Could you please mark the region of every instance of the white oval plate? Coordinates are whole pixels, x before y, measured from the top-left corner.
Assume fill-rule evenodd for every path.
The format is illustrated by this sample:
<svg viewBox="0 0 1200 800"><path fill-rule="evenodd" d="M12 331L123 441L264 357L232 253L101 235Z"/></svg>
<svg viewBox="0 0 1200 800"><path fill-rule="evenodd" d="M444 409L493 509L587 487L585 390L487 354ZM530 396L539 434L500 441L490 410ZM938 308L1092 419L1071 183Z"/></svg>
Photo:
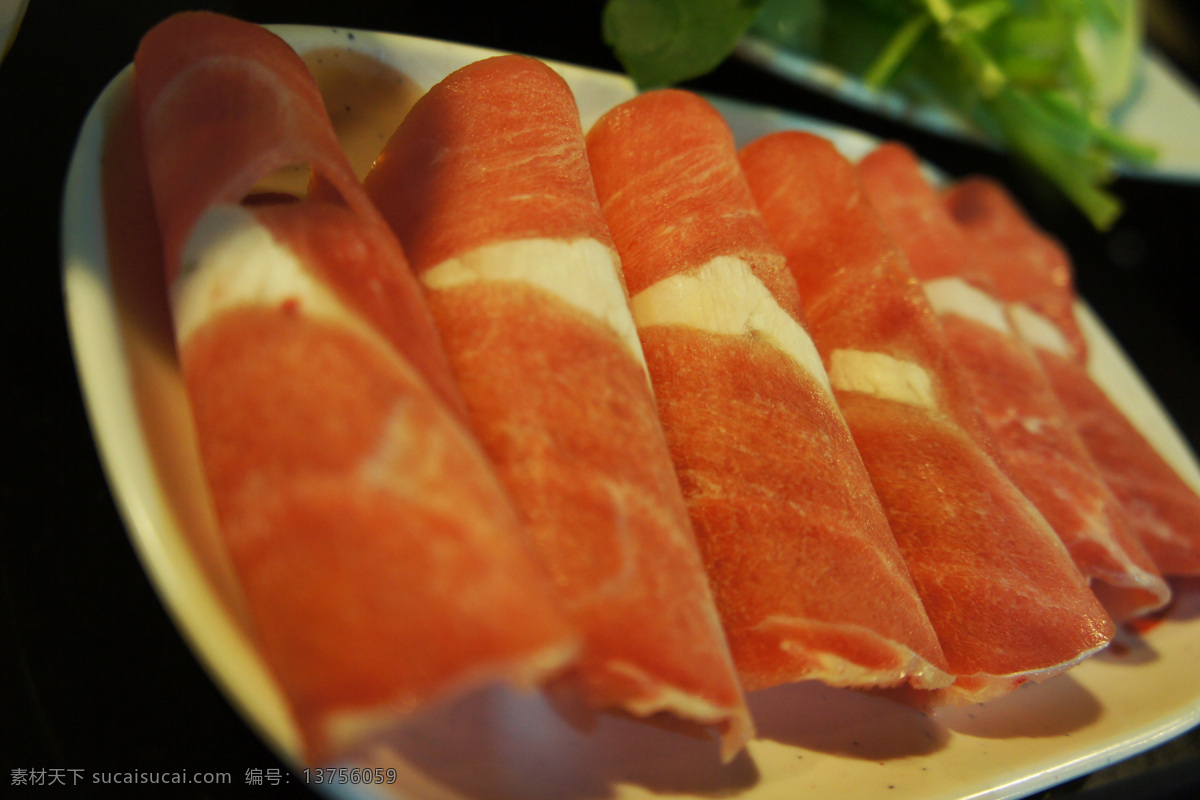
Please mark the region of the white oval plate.
<svg viewBox="0 0 1200 800"><path fill-rule="evenodd" d="M495 690L460 699L396 730L387 741L362 754L360 762L396 770L394 783L369 787L321 776L321 787L341 796L472 798L697 797L729 795L750 800L878 796L935 800L1018 797L1104 766L1161 743L1200 720L1200 588L1184 590L1168 619L1139 638L1125 633L1118 648L1040 686L1031 685L984 706L951 711L932 718L886 700L807 683L756 693L750 699L761 735L734 764L719 766L715 742L612 715L601 715L588 726L565 721L543 698ZM202 663L247 720L296 769L296 778L317 786L318 775L300 765L296 732L282 697L239 620L236 593L222 569L188 428L187 409L167 334L144 321L115 290L107 257L100 178L101 154L117 111L130 95L132 71L126 68L98 98L82 129L68 174L63 207L63 275L67 318L93 433L132 542L160 596ZM382 59L426 89L454 69L493 52L471 47L395 35L282 25L274 29L302 53L320 47L343 47ZM1200 487L1195 458L1155 399L1093 314L1080 308L1094 359L1094 372L1195 486ZM874 143L863 134L779 112L716 99L742 143L771 129L806 128L825 134L855 157ZM576 93L586 125L635 91L625 77L555 64Z"/></svg>

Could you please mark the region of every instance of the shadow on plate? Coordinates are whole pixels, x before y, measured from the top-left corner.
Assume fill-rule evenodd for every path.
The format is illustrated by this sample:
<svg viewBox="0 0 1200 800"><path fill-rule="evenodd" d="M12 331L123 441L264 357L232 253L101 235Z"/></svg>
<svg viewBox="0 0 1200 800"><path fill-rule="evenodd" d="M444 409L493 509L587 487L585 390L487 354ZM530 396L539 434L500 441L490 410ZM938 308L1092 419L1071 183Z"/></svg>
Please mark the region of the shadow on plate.
<svg viewBox="0 0 1200 800"><path fill-rule="evenodd" d="M1159 652L1146 640L1139 629L1127 623L1118 626L1116 634L1107 648L1092 658L1098 661L1111 664L1131 666L1148 664L1158 660L1160 656Z"/></svg>
<svg viewBox="0 0 1200 800"><path fill-rule="evenodd" d="M754 692L748 699L761 738L773 740L787 745L845 757L875 761L931 754L943 748L948 740L947 731L929 716L914 708L885 698L827 686L810 681Z"/></svg>
<svg viewBox="0 0 1200 800"><path fill-rule="evenodd" d="M1040 684L1029 682L1012 692L981 705L943 709L935 715L937 722L954 732L981 738L1044 738L1068 735L1097 721L1104 710L1095 696L1068 674L1058 676Z"/></svg>
<svg viewBox="0 0 1200 800"><path fill-rule="evenodd" d="M394 786L407 799L431 800L600 800L617 796L619 784L635 785L655 793L729 796L757 784L760 775L751 757L744 752L727 765L721 765L716 739L696 729L600 713L582 723L559 712L544 695L519 693L503 688L490 688L447 703L387 732L353 760L373 767L394 768L399 778Z"/></svg>

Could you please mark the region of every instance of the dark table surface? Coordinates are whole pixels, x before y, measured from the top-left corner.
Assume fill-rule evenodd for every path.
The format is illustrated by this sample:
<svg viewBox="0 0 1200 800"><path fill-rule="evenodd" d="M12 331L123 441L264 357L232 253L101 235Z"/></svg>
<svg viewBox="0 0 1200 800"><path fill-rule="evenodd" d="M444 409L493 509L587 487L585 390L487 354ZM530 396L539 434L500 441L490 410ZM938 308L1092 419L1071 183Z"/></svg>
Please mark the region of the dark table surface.
<svg viewBox="0 0 1200 800"><path fill-rule="evenodd" d="M0 482L3 706L0 785L9 786L12 769L63 770L68 783L78 771L226 771L235 778L232 791L192 785L169 796L309 796L298 782L245 789L246 770L283 770L283 765L255 736L203 672L160 604L129 544L99 464L80 396L64 320L59 259L59 203L69 154L89 105L110 78L129 62L142 33L174 11L200 5L256 22L291 22L394 31L475 44L609 69L618 67L599 36L599 3L549 2L467 3L389 3L133 0L32 0L16 43L0 68L0 265L2 272L4 455L7 469ZM1200 318L1200 266L1194 245L1200 214L1200 184L1123 180L1114 187L1129 209L1110 233L1097 233L1048 186L1003 155L913 131L800 89L731 61L692 87L835 120L884 136L901 138L951 175L983 171L1005 180L1043 225L1066 243L1077 261L1079 289L1134 360L1194 447L1200 439ZM1158 777L1141 795L1126 784L1076 781L1051 793L1058 795L1173 797L1179 785L1197 786L1196 733L1169 744L1127 772ZM86 795L87 786L62 790Z"/></svg>

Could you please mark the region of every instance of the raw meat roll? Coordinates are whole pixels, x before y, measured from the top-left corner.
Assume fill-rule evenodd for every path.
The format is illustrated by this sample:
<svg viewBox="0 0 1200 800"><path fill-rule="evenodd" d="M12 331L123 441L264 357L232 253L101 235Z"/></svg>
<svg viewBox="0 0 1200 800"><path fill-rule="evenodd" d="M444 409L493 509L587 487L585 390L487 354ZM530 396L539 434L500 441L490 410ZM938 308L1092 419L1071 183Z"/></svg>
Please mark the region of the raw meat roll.
<svg viewBox="0 0 1200 800"><path fill-rule="evenodd" d="M1088 357L1073 309L1075 302L1069 258L1060 246L1032 224L1007 192L992 180L975 178L962 181L947 192L944 201L965 232L987 249L1007 256L1001 261L989 262L998 298L1008 303L1019 332L1034 348L1058 396L1074 420L1087 447L1113 492L1118 497L1136 534L1163 575L1200 575L1200 499L1088 374Z"/></svg>
<svg viewBox="0 0 1200 800"><path fill-rule="evenodd" d="M927 182L914 155L903 146L889 142L865 157L858 168L864 191L909 262L941 322L955 362L966 377L999 451L1000 464L1056 531L1112 616L1119 620L1150 612L1167 604L1171 592L1127 522L1123 509L1108 487L1033 352L1010 322L1007 305L996 296L994 286L1012 255L968 237L944 207L936 190Z"/></svg>
<svg viewBox="0 0 1200 800"><path fill-rule="evenodd" d="M646 93L608 112L588 134L589 154L602 206L620 253L631 303L667 437L738 669L749 690L805 679L818 679L837 686L887 686L906 683L930 689L949 683L943 656L850 434L834 402L827 377L807 331L795 283L759 215L738 164L732 136L719 114L706 101L684 91Z"/></svg>
<svg viewBox="0 0 1200 800"><path fill-rule="evenodd" d="M398 715L492 679L532 686L565 667L578 647L545 571L533 558L512 506L480 448L459 421L462 406L422 300L399 246L357 184L334 138L315 87L297 56L278 38L259 27L210 13L173 16L146 35L136 56L136 86L147 175L162 237L178 351L212 500L263 656L289 699L310 760L325 762ZM305 200L248 207L239 203L271 170L305 163L340 195L337 203Z"/></svg>
<svg viewBox="0 0 1200 800"><path fill-rule="evenodd" d="M1031 679L1041 679L1063 671L1108 644L1114 628L1054 532L980 445L989 440L969 388L955 369L938 321L903 257L863 197L852 165L828 142L810 134L791 132L766 136L744 149L741 160L766 222L786 254L833 387L956 680L951 688L925 698L929 702L979 703Z"/></svg>
<svg viewBox="0 0 1200 800"><path fill-rule="evenodd" d="M552 69L533 59L507 55L478 62L451 74L418 102L386 147L364 184L405 246L441 331L476 433L499 471L584 638L583 654L571 677L591 706L618 707L640 716L664 712L721 729L724 757L732 757L752 734L752 726L705 577L660 424L612 244L592 186L577 107L568 86Z"/></svg>

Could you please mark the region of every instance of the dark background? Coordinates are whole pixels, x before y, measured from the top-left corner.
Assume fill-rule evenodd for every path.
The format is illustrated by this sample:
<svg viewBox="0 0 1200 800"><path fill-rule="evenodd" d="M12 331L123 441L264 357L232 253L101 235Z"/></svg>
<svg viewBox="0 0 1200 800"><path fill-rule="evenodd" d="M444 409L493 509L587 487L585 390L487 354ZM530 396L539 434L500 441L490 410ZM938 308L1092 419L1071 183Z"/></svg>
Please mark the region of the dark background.
<svg viewBox="0 0 1200 800"><path fill-rule="evenodd" d="M470 43L608 69L619 68L600 38L599 3L551 2L321 2L125 0L32 0L20 33L0 72L0 321L3 326L3 475L0 479L0 660L2 695L0 781L7 791L12 768L232 772L234 790L188 787L170 796L308 796L295 781L285 787L243 788L246 769L282 769L210 682L174 628L134 556L100 468L76 382L63 313L59 255L59 205L68 157L84 116L103 86L131 59L141 34L174 11L201 6L260 23L285 22L385 30ZM1098 234L1046 184L1000 154L926 135L843 106L731 61L692 87L832 119L887 137L901 138L953 176L979 171L1002 177L1042 224L1066 243L1077 261L1079 288L1143 372L1194 447L1200 440L1200 325L1195 308L1200 280L1194 245L1200 213L1200 184L1122 180L1114 187L1128 209L1111 233ZM1177 21L1166 25L1181 65L1196 74L1193 5L1179 4ZM30 795L54 790L29 787Z"/></svg>

